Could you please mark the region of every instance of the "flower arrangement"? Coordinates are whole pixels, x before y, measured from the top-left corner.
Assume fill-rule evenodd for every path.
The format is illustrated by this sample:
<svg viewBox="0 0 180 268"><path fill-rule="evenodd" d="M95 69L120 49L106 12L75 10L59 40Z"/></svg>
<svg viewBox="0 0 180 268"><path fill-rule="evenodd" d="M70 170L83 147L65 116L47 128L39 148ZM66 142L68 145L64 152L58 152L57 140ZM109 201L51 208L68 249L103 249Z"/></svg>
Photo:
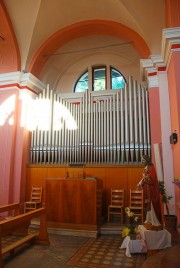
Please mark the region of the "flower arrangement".
<svg viewBox="0 0 180 268"><path fill-rule="evenodd" d="M138 234L138 230L137 225L138 227L138 221L139 217L134 215L134 213L129 209L131 208L127 207L125 208L125 212L129 218L129 224L123 229L122 233L122 237L128 236L128 235L132 234L136 234L136 235Z"/></svg>

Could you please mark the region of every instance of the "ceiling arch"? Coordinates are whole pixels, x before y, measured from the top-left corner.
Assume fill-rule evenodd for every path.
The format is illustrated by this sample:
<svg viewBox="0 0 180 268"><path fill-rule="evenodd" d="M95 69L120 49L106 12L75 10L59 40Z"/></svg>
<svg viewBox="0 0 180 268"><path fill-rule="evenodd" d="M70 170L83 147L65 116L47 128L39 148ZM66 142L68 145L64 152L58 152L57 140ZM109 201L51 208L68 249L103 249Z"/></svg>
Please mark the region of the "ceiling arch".
<svg viewBox="0 0 180 268"><path fill-rule="evenodd" d="M20 60L20 53L17 41L8 13L4 4L3 1L0 1L0 19L1 17L0 24L1 33L0 36L0 54L1 58L0 65L0 73L11 72L20 70L21 61Z"/></svg>
<svg viewBox="0 0 180 268"><path fill-rule="evenodd" d="M144 40L140 35L130 28L120 23L104 20L90 20L86 21L82 21L71 25L61 29L47 39L37 51L30 62L29 67L28 65L27 71L33 73L38 78L43 67L50 57L54 53L61 47L65 44L75 39L83 36L96 35L105 35L117 37L124 40L131 42L133 47L135 48L142 58L148 58L150 54L150 50L147 44Z"/></svg>

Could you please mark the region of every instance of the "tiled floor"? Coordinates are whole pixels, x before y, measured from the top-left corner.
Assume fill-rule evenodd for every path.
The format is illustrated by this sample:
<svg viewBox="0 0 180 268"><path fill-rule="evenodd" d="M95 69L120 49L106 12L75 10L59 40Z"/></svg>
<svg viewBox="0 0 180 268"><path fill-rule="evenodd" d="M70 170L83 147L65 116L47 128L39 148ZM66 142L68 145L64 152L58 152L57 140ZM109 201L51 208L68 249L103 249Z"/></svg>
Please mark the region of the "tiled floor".
<svg viewBox="0 0 180 268"><path fill-rule="evenodd" d="M66 263L84 243L88 241L89 237L83 237L68 235L57 235L49 234L50 242L50 246L34 245L26 248L22 251L17 252L14 257L9 257L5 259L5 267L10 268L57 268L76 268L76 266L70 266L66 264ZM180 267L179 256L178 251L180 254L180 235L177 230L170 230L172 237L172 245L176 247L167 249L155 254L153 257L144 258L143 268L167 268L175 268ZM114 236L113 229L118 232L118 227L111 227L107 225L107 229L109 229L109 236ZM128 266L131 267L139 268L143 266L134 266ZM111 266L106 265L107 268L111 268ZM127 266L116 266L119 267L129 267ZM132 260L128 264L128 265L132 264ZM105 233L105 226L103 228ZM142 256L140 256L140 257L142 261ZM125 259L127 257L124 255Z"/></svg>

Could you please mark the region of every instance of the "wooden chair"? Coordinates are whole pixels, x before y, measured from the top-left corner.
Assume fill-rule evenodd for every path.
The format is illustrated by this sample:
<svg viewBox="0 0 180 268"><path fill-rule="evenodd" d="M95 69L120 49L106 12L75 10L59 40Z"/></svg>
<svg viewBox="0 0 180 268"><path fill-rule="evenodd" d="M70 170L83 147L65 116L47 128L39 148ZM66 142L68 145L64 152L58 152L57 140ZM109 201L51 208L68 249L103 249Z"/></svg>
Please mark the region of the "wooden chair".
<svg viewBox="0 0 180 268"><path fill-rule="evenodd" d="M124 219L124 189L120 190L121 189L111 189L111 203L108 207L108 222L110 222L111 216L114 215L120 215L121 219L121 223L123 223Z"/></svg>
<svg viewBox="0 0 180 268"><path fill-rule="evenodd" d="M31 196L30 201L25 202L25 212L28 212L42 207L42 187L32 187Z"/></svg>
<svg viewBox="0 0 180 268"><path fill-rule="evenodd" d="M144 220L144 203L143 190L131 190L130 188L130 202L129 206L130 210L134 213L134 215L139 217L140 216L143 224Z"/></svg>

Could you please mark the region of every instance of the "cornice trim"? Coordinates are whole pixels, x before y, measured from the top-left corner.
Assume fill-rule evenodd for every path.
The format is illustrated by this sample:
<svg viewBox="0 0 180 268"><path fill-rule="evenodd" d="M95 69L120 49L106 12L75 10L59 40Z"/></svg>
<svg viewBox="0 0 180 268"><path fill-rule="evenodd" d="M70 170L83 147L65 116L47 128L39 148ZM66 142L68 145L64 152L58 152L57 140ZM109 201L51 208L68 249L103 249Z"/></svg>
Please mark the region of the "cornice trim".
<svg viewBox="0 0 180 268"><path fill-rule="evenodd" d="M36 94L38 94L43 91L46 87L42 82L33 75L30 73L16 72L12 72L10 73L0 74L0 89L8 90L13 88L15 87L18 89L25 89L32 92Z"/></svg>
<svg viewBox="0 0 180 268"><path fill-rule="evenodd" d="M157 72L163 72L167 71L171 57L172 53L175 52L180 52L180 27L174 27L176 28L171 28L163 29L162 32L162 40L161 55L150 55L149 59L144 59L140 60L141 72L142 81L143 80L148 80L150 86L156 82L152 82L150 78L154 77L156 71ZM158 78L154 80L158 81ZM154 71L151 70L154 68Z"/></svg>
<svg viewBox="0 0 180 268"><path fill-rule="evenodd" d="M162 38L162 47L161 52L164 62L168 67L169 63L171 57L172 51L175 51L177 49L179 52L180 44L180 27L174 27L176 28L171 28L163 29Z"/></svg>

